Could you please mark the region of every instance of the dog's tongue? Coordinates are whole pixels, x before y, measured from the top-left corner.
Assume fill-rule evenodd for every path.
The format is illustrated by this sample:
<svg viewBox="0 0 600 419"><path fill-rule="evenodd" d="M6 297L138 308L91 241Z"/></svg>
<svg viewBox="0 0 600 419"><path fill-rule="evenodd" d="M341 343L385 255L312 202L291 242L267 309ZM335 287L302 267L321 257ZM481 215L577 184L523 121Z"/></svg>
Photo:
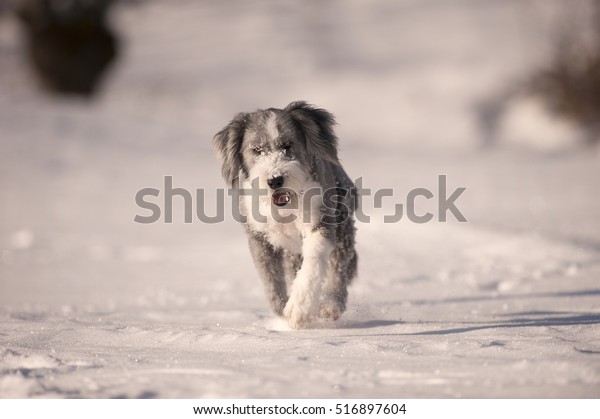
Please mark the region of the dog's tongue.
<svg viewBox="0 0 600 419"><path fill-rule="evenodd" d="M278 206L283 206L290 202L291 198L289 192L282 190L278 190L274 192L273 191L272 197L273 203Z"/></svg>

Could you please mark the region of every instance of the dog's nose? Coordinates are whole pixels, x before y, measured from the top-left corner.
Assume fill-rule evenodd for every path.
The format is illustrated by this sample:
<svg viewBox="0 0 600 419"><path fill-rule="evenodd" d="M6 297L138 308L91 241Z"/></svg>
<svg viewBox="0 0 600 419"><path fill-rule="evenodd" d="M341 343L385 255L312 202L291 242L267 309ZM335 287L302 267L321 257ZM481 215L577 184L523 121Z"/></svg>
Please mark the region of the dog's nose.
<svg viewBox="0 0 600 419"><path fill-rule="evenodd" d="M283 176L278 176L267 180L267 182L268 186L272 189L274 190L282 187L284 183L284 179Z"/></svg>

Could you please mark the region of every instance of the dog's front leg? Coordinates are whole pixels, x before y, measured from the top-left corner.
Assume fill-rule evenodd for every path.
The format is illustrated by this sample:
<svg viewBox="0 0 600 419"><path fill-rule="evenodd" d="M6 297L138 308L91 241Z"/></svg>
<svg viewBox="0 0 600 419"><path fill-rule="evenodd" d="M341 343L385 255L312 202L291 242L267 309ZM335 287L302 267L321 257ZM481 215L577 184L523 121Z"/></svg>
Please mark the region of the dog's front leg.
<svg viewBox="0 0 600 419"><path fill-rule="evenodd" d="M290 297L284 309L284 315L288 320L290 326L297 329L307 326L312 320L316 311L319 301L322 283L327 274L328 264L329 258L334 246L330 239L326 238L319 229L309 232L303 239L302 249L303 263L293 283Z"/></svg>
<svg viewBox="0 0 600 419"><path fill-rule="evenodd" d="M283 261L283 253L281 249L276 249L262 236L250 233L249 236L249 247L256 267L263 281L267 297L272 309L276 314L281 315L286 304L287 300L287 289Z"/></svg>

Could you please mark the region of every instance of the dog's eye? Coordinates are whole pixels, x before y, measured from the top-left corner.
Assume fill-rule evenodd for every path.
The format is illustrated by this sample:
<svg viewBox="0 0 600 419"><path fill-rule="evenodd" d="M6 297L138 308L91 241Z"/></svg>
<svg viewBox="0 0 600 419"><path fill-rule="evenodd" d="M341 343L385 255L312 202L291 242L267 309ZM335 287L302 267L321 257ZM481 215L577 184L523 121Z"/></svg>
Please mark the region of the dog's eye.
<svg viewBox="0 0 600 419"><path fill-rule="evenodd" d="M263 150L261 147L257 146L256 146L252 148L253 153L257 155L261 154Z"/></svg>
<svg viewBox="0 0 600 419"><path fill-rule="evenodd" d="M288 144L284 144L280 146L280 148L284 153L288 154L290 152L291 148L292 147Z"/></svg>

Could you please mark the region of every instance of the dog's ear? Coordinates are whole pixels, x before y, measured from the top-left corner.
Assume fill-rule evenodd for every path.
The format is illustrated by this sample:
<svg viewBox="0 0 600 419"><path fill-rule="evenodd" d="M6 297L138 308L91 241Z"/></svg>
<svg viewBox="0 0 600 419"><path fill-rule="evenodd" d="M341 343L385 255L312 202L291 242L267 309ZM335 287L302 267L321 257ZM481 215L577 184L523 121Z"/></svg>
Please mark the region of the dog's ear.
<svg viewBox="0 0 600 419"><path fill-rule="evenodd" d="M283 111L287 111L305 136L307 149L310 155L317 155L339 166L338 153L337 138L334 132L333 127L336 123L333 115L325 110L306 103L303 101L297 101L289 104Z"/></svg>
<svg viewBox="0 0 600 419"><path fill-rule="evenodd" d="M243 166L241 148L249 114L245 113L238 113L229 124L214 136L213 142L217 155L222 167L222 174L228 185L232 187L235 179L239 177L239 172Z"/></svg>

